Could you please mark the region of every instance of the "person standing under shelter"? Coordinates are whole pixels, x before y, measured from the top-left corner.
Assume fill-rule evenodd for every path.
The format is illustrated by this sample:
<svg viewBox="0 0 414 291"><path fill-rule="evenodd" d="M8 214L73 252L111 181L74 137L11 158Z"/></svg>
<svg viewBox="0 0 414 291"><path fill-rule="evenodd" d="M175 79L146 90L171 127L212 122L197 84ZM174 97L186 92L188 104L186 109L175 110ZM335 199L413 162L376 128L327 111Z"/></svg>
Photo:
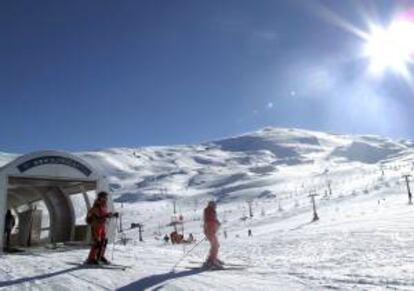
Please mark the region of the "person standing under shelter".
<svg viewBox="0 0 414 291"><path fill-rule="evenodd" d="M10 209L8 209L5 218L5 226L4 231L6 235L6 250L9 250L10 248L10 236L14 226L15 226L15 218L12 213Z"/></svg>
<svg viewBox="0 0 414 291"><path fill-rule="evenodd" d="M222 268L223 264L217 257L219 249L219 242L217 237L217 233L220 223L217 218L216 209L216 203L213 201L209 201L207 206L204 210L204 233L207 239L210 243L210 249L209 254L205 263L204 262L204 266L208 268Z"/></svg>

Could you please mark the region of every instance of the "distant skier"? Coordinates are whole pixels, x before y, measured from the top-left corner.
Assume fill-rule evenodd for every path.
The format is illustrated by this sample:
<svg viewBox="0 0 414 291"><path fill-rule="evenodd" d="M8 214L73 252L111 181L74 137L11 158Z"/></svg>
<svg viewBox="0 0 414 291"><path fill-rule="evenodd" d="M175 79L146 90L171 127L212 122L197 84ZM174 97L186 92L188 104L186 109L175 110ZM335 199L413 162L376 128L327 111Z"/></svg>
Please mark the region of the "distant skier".
<svg viewBox="0 0 414 291"><path fill-rule="evenodd" d="M252 236L252 232L251 229L248 229L248 237L251 237Z"/></svg>
<svg viewBox="0 0 414 291"><path fill-rule="evenodd" d="M120 215L116 212L114 213L108 212L107 205L108 192L99 192L92 208L88 212L86 220L91 226L92 243L90 251L86 264L109 264L109 262L105 256L105 252L108 241L106 237L106 230L105 223L108 218L117 217Z"/></svg>
<svg viewBox="0 0 414 291"><path fill-rule="evenodd" d="M188 238L187 242L190 243L194 242L194 237L192 233L190 233L188 237Z"/></svg>
<svg viewBox="0 0 414 291"><path fill-rule="evenodd" d="M168 243L169 242L169 238L168 234L165 234L164 238L163 238L165 243Z"/></svg>
<svg viewBox="0 0 414 291"><path fill-rule="evenodd" d="M12 230L15 225L15 218L12 213L10 209L8 209L5 218L5 226L4 231L6 234L6 249L9 250L10 248L10 237Z"/></svg>
<svg viewBox="0 0 414 291"><path fill-rule="evenodd" d="M216 233L220 225L220 223L217 218L216 209L216 204L214 201L210 201L207 206L204 210L204 233L207 239L210 243L210 248L209 255L204 265L205 266L211 268L222 268L222 263L217 257L219 248L219 244Z"/></svg>

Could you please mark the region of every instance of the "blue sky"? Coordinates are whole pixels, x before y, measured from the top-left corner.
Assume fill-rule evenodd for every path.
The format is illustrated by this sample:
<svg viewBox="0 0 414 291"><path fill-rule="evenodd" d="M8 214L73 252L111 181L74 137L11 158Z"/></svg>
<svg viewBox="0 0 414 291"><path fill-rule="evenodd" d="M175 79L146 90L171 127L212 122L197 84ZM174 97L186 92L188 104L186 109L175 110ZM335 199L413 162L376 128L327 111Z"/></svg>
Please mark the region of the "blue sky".
<svg viewBox="0 0 414 291"><path fill-rule="evenodd" d="M235 135L267 126L298 127L341 133L368 133L407 138L414 138L414 92L400 76L389 73L379 79L366 76L367 60L361 57L362 40L326 17L328 11L362 29L366 29L366 14L375 14L379 22L387 23L396 7L410 3L401 1L364 1L363 8L360 1L297 1L202 0L76 1L17 1L7 0L0 3L0 99L0 151L23 153L39 149L89 150L107 147L161 145L195 143Z"/></svg>

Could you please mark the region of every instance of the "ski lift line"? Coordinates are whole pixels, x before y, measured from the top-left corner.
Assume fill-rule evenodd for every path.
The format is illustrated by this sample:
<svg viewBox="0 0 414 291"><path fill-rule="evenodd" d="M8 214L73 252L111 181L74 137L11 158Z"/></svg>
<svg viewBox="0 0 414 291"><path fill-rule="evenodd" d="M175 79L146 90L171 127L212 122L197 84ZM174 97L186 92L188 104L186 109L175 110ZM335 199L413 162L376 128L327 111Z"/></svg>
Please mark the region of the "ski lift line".
<svg viewBox="0 0 414 291"><path fill-rule="evenodd" d="M305 194L307 193L297 194L295 192L295 195L289 194L280 195L279 198L281 200L289 199L293 198L288 196L294 196L299 197L307 195ZM367 179L365 178L372 176L373 173L377 173L377 171L370 171L369 173L359 177L358 176L359 180ZM375 187L375 184L371 182L367 184L369 185L365 186L366 191L367 190L371 190L374 185ZM350 187L351 189L347 191L355 191L355 189L360 189L365 187L358 186L359 187ZM342 184L347 183L346 179L342 180L340 180L336 183L338 183ZM322 189L325 185L322 185L319 183L316 188ZM388 179L384 182L390 181L392 180ZM391 169L394 167L390 167Z"/></svg>
<svg viewBox="0 0 414 291"><path fill-rule="evenodd" d="M147 219L140 223L139 224L143 225L149 221L154 219L152 218L154 217L151 217ZM130 229L125 229L124 228L123 233L131 232L132 230L136 230L136 228L128 228Z"/></svg>

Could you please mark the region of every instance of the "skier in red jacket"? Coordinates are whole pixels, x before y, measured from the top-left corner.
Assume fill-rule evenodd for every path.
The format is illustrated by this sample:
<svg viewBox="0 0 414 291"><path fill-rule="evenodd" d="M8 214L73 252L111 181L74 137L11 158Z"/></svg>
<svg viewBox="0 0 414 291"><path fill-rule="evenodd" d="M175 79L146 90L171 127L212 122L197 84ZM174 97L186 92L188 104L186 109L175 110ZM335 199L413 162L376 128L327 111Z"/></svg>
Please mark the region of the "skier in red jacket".
<svg viewBox="0 0 414 291"><path fill-rule="evenodd" d="M91 225L91 229L92 243L90 251L88 258L86 262L88 264L109 264L109 261L106 259L105 254L106 247L108 240L106 237L106 229L105 225L107 218L118 217L118 213L116 212L114 213L108 212L107 206L107 202L108 192L99 192L95 201L92 208L88 212L86 220L87 220L87 223Z"/></svg>
<svg viewBox="0 0 414 291"><path fill-rule="evenodd" d="M221 268L223 263L217 258L219 248L219 244L216 233L220 225L220 223L217 218L216 209L216 204L214 201L210 201L207 206L204 210L204 233L207 239L210 243L210 250L209 255L204 265L206 267Z"/></svg>

